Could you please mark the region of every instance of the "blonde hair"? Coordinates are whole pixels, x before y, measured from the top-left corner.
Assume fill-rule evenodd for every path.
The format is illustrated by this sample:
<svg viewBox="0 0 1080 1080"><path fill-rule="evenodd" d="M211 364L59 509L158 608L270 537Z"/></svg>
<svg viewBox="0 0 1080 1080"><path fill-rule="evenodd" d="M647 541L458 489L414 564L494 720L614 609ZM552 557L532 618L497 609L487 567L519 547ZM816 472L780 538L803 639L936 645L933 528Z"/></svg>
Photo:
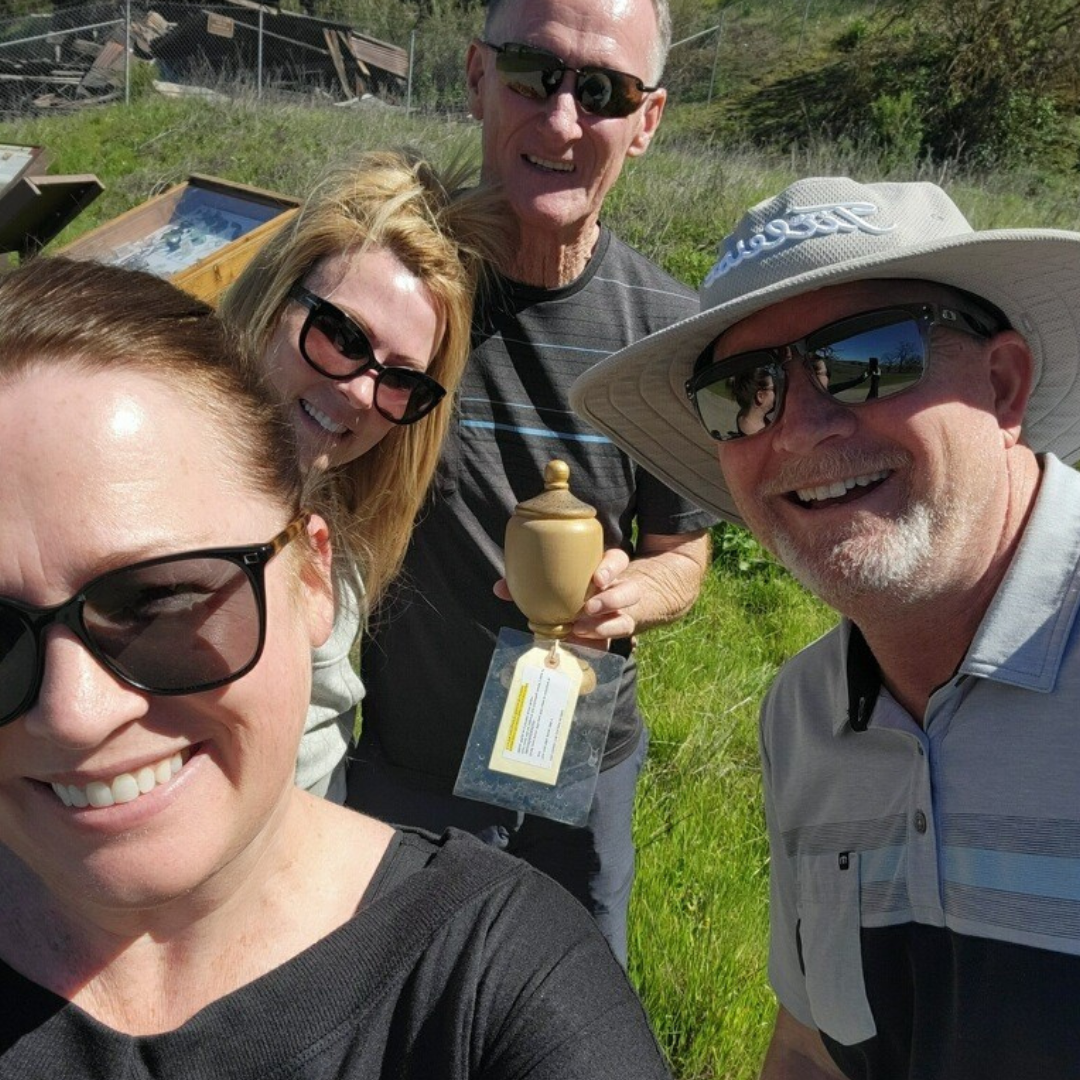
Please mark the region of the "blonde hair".
<svg viewBox="0 0 1080 1080"><path fill-rule="evenodd" d="M491 188L463 188L475 174L475 167L457 161L441 172L411 151L369 152L323 181L308 198L296 218L265 245L226 294L219 309L222 317L242 339L246 353L261 365L288 302L289 290L325 258L377 248L390 252L424 284L444 323L444 331L427 372L453 394L469 354L473 301L485 266L512 242L513 220L502 197ZM331 470L328 479L339 505L337 546L358 562L372 606L400 568L414 522L435 471L453 410L450 398L417 423L394 428L366 454Z"/></svg>

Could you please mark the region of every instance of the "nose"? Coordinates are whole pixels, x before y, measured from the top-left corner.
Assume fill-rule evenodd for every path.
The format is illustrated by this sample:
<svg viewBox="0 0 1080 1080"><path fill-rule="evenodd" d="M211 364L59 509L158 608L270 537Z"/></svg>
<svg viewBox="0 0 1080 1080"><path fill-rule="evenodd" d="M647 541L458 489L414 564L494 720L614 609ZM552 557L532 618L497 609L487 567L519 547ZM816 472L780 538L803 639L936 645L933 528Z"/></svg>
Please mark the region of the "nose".
<svg viewBox="0 0 1080 1080"><path fill-rule="evenodd" d="M337 383L338 390L354 409L358 411L366 411L371 409L374 404L376 377L376 372L372 370L367 370L348 380Z"/></svg>
<svg viewBox="0 0 1080 1080"><path fill-rule="evenodd" d="M148 695L120 681L97 661L77 638L68 629L53 627L45 635L44 673L36 702L22 719L29 734L71 749L89 750L103 743L113 731L146 714L149 704Z"/></svg>
<svg viewBox="0 0 1080 1080"><path fill-rule="evenodd" d="M775 449L801 456L829 439L849 437L855 432L857 420L853 410L835 400L815 382L814 372L797 359L786 363L786 388L781 415L771 430Z"/></svg>
<svg viewBox="0 0 1080 1080"><path fill-rule="evenodd" d="M556 130L564 139L576 138L581 132L581 122L579 106L573 94L575 74L568 71L556 91L547 99L546 120L549 126Z"/></svg>

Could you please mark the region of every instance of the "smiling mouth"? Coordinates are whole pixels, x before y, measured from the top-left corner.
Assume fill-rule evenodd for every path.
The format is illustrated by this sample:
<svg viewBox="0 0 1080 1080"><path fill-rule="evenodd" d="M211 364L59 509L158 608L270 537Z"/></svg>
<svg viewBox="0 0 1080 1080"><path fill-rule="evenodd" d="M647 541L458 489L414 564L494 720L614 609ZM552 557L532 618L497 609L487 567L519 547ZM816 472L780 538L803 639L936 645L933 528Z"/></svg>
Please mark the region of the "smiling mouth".
<svg viewBox="0 0 1080 1080"><path fill-rule="evenodd" d="M87 808L105 808L118 804L131 802L171 782L190 758L193 752L190 747L130 772L121 773L108 780L94 780L84 787L54 783L49 784L55 794L66 806L78 809Z"/></svg>
<svg viewBox="0 0 1080 1080"><path fill-rule="evenodd" d="M532 156L533 155L522 155L526 161L533 166L550 172L565 173L570 173L574 171L574 167L573 163L548 160Z"/></svg>
<svg viewBox="0 0 1080 1080"><path fill-rule="evenodd" d="M868 474L846 478L827 484L809 487L797 488L791 495L801 506L809 506L826 503L833 505L861 498L870 490L876 487L890 475L891 470L879 470Z"/></svg>
<svg viewBox="0 0 1080 1080"><path fill-rule="evenodd" d="M349 429L344 425L336 423L328 416L305 399L300 399L299 403L304 412L329 435L338 436L346 433Z"/></svg>

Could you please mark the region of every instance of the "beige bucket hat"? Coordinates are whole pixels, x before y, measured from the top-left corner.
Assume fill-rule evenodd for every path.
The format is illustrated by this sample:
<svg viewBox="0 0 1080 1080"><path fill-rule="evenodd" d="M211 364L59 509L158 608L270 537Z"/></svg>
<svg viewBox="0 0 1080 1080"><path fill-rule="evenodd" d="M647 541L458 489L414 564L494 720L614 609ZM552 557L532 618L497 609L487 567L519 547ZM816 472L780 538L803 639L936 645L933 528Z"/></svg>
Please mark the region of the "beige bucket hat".
<svg viewBox="0 0 1080 1080"><path fill-rule="evenodd" d="M731 521L740 521L717 462L716 445L700 424L684 389L698 355L723 330L762 308L810 291L843 282L877 278L922 279L961 288L996 305L1029 343L1035 359L1035 382L1024 420L1025 439L1037 452L1050 451L1070 465L1080 457L1080 233L1034 229L975 231L944 191L930 183L861 184L846 177L805 178L751 209L720 246L720 255L701 287L699 313L635 343L589 369L575 382L570 396L574 409L657 477L698 504Z"/></svg>

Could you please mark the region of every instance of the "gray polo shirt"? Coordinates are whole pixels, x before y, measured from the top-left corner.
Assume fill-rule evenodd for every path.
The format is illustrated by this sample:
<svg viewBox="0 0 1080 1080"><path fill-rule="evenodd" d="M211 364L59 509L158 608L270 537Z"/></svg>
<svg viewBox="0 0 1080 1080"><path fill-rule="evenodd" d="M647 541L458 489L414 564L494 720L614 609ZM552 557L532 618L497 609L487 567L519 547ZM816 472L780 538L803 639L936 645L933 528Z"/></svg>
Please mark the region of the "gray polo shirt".
<svg viewBox="0 0 1080 1080"><path fill-rule="evenodd" d="M1046 455L1038 498L1012 564L954 677L933 693L921 728L880 684L876 663L857 628L847 620L785 665L762 705L761 746L771 857L770 980L782 1004L802 1023L819 1029L836 1062L851 1077L1011 1078L1025 1076L1080 1077L1080 621L1080 475Z"/></svg>

